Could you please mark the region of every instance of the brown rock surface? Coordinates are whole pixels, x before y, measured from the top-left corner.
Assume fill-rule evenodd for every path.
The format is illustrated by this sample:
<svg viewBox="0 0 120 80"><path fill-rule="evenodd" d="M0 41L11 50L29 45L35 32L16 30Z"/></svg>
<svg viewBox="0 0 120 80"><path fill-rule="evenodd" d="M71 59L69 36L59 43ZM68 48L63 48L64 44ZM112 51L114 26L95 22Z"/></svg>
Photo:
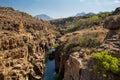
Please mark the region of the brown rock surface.
<svg viewBox="0 0 120 80"><path fill-rule="evenodd" d="M58 72L60 77L59 76L58 80L61 76L63 80L120 80L120 75L117 75L111 72L107 72L106 75L106 77L102 75L104 74L102 73L93 67L94 65L95 67L96 61L92 59L91 58L91 54L92 52L96 52L101 51L108 50L111 55L116 57L120 58L120 24L119 19L120 21L120 15L115 15L110 17L105 21L104 27L110 30L108 31L100 26L100 28L98 27L94 30L90 29L86 29L79 31L67 34L60 38L60 40L63 44L61 46L56 52L56 58L55 56L56 64L56 68ZM87 43L81 46L80 42L79 44L78 42L79 40L83 40L81 39L88 36L90 36L91 40L91 41L90 42L88 38L88 41L84 43ZM98 46L93 47L89 47L93 41L92 40L94 38L98 38L96 39L100 41L100 45ZM94 31L95 32L98 32L98 34L97 36L93 36ZM72 45L69 45L69 43L72 43ZM87 40L85 39L84 39L83 42ZM90 35L91 33L93 35ZM112 17L112 21L111 19Z"/></svg>
<svg viewBox="0 0 120 80"><path fill-rule="evenodd" d="M13 10L12 8L7 8L1 7L0 10L0 80L2 79L3 80L41 80L44 73L44 69L45 65L44 63L45 59L45 51L46 51L55 43L56 35L59 33L55 31L55 27L41 20L37 20L29 15L25 13Z"/></svg>
<svg viewBox="0 0 120 80"><path fill-rule="evenodd" d="M108 18L107 18L104 24L104 28L106 28L112 30L116 30L120 28L120 15L114 15L116 16L112 16Z"/></svg>
<svg viewBox="0 0 120 80"><path fill-rule="evenodd" d="M100 44L97 44L103 42L107 32L109 31L105 29L100 26L101 27L94 27L86 29L85 29L71 33L69 33L61 37L59 40L63 43L56 52L55 54L56 70L64 80L80 80L81 77L81 80L89 80L89 73L85 71L87 71L90 69L87 69L90 56L90 53L94 51L94 47L95 47ZM88 75L86 78L87 73ZM95 42L97 42L99 42L97 43ZM95 38L95 41L94 40Z"/></svg>

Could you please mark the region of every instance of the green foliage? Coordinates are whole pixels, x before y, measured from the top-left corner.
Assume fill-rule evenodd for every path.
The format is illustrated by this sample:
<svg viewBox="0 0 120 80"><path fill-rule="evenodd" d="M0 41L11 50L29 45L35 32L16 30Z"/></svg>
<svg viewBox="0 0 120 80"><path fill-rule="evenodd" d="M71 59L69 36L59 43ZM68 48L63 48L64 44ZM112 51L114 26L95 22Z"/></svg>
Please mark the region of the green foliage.
<svg viewBox="0 0 120 80"><path fill-rule="evenodd" d="M86 47L89 40L89 38L85 37L83 38L82 38L77 42L79 42L79 46L84 47L85 45Z"/></svg>
<svg viewBox="0 0 120 80"><path fill-rule="evenodd" d="M100 19L99 18L97 15L93 15L95 16L92 16L86 19L81 19L74 24L74 26L68 27L66 31L65 32L67 33L75 31L83 28L90 24L91 24L96 21Z"/></svg>
<svg viewBox="0 0 120 80"><path fill-rule="evenodd" d="M85 26L85 21L87 20L83 19L81 19L77 21L74 25L70 26L66 29L65 33L73 32L82 28Z"/></svg>
<svg viewBox="0 0 120 80"><path fill-rule="evenodd" d="M61 45L57 43L52 46L55 48L56 48L60 46Z"/></svg>
<svg viewBox="0 0 120 80"><path fill-rule="evenodd" d="M98 15L100 19L101 18L103 19L106 18L112 14L109 12L105 12L103 13L102 13Z"/></svg>
<svg viewBox="0 0 120 80"><path fill-rule="evenodd" d="M109 71L110 71L117 74L120 73L120 58L114 57L108 54L108 51L104 51L100 52L92 53L92 58L98 59L97 60L98 64L97 62L97 68L102 71L104 72Z"/></svg>
<svg viewBox="0 0 120 80"><path fill-rule="evenodd" d="M98 39L87 37L83 37L81 38L77 37L73 37L70 41L69 39L69 43L68 43L70 48L72 48L76 46L84 47L91 48L96 47L100 45L100 41L96 40Z"/></svg>
<svg viewBox="0 0 120 80"><path fill-rule="evenodd" d="M88 24L88 25L100 19L99 18L97 15L95 15L87 19L86 24Z"/></svg>
<svg viewBox="0 0 120 80"><path fill-rule="evenodd" d="M75 26L71 27L67 28L68 29L64 32L67 33L72 32L77 30L81 27L77 26L73 27Z"/></svg>
<svg viewBox="0 0 120 80"><path fill-rule="evenodd" d="M102 75L103 77L107 77L107 75L103 73Z"/></svg>

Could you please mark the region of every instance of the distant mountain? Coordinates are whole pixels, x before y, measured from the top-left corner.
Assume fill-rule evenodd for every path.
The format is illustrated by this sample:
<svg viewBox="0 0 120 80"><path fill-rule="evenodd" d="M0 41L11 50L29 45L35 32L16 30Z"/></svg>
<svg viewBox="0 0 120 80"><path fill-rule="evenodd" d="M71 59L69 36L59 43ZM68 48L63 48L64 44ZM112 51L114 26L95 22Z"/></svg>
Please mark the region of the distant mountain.
<svg viewBox="0 0 120 80"><path fill-rule="evenodd" d="M91 12L90 12L85 15L95 15L95 13Z"/></svg>
<svg viewBox="0 0 120 80"><path fill-rule="evenodd" d="M77 13L76 16L83 16L87 13L84 12L80 12L82 13Z"/></svg>
<svg viewBox="0 0 120 80"><path fill-rule="evenodd" d="M96 14L94 13L90 12L86 14L83 16L88 17Z"/></svg>
<svg viewBox="0 0 120 80"><path fill-rule="evenodd" d="M35 18L40 19L47 20L49 20L54 19L49 16L45 14L39 14L41 15L36 15Z"/></svg>
<svg viewBox="0 0 120 80"><path fill-rule="evenodd" d="M92 12L87 13L83 12L79 13L77 13L76 16L88 16L96 14Z"/></svg>

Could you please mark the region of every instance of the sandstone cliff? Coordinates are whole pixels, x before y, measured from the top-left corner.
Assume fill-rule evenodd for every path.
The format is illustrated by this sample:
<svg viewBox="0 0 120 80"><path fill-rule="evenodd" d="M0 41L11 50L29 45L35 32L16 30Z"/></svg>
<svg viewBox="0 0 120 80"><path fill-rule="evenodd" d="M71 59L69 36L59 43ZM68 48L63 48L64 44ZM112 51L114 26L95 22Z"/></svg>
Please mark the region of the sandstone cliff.
<svg viewBox="0 0 120 80"><path fill-rule="evenodd" d="M45 59L45 52L55 43L56 35L59 33L55 31L55 27L41 20L38 20L27 14L27 13L16 11L14 9L7 7L9 8L0 7L0 80L41 80L44 73L44 69L45 65L44 63Z"/></svg>

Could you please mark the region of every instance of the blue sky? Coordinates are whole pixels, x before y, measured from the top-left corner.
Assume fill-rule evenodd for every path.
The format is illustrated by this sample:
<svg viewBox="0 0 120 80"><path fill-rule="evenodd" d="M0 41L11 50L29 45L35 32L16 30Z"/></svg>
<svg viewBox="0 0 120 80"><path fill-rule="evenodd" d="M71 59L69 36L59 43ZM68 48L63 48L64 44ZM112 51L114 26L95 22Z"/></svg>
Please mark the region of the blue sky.
<svg viewBox="0 0 120 80"><path fill-rule="evenodd" d="M14 9L26 12L34 16L40 14L46 14L54 18L66 17L76 15L77 13L84 12L93 12L97 13L101 11L111 11L115 9L116 7L120 7L120 0L0 0L0 6L4 6L13 7Z"/></svg>

